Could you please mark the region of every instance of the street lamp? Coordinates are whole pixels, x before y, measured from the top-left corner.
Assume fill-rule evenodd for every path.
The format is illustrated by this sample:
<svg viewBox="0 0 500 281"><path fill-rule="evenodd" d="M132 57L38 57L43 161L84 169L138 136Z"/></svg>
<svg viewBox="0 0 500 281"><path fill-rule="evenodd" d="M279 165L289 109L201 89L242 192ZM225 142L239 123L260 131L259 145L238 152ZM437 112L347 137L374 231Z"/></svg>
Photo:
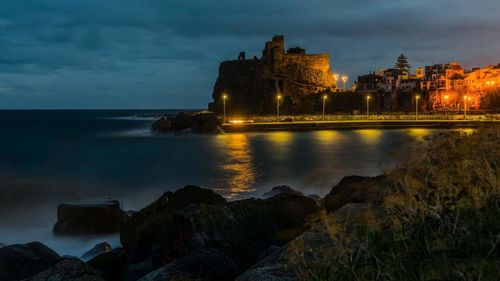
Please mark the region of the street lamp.
<svg viewBox="0 0 500 281"><path fill-rule="evenodd" d="M325 119L325 104L327 97L327 95L324 95L323 98L323 109L322 113L323 111L322 118L324 122Z"/></svg>
<svg viewBox="0 0 500 281"><path fill-rule="evenodd" d="M367 109L367 119L369 119L369 102L371 98L372 97L368 96L366 97Z"/></svg>
<svg viewBox="0 0 500 281"><path fill-rule="evenodd" d="M416 101L416 119L418 119L418 101L420 97L418 96L420 95L416 95L415 97Z"/></svg>
<svg viewBox="0 0 500 281"><path fill-rule="evenodd" d="M339 74L333 74L333 77L335 81L335 84L337 87L337 92L338 90L338 88L337 83L338 85Z"/></svg>
<svg viewBox="0 0 500 281"><path fill-rule="evenodd" d="M279 110L281 95L277 95L277 117L279 120Z"/></svg>
<svg viewBox="0 0 500 281"><path fill-rule="evenodd" d="M348 77L344 75L343 77L342 75L343 87L345 91L346 89L346 83L348 79Z"/></svg>
<svg viewBox="0 0 500 281"><path fill-rule="evenodd" d="M224 119L222 120L226 120L226 103L227 95L225 94L224 93L222 97L223 99L223 115Z"/></svg>

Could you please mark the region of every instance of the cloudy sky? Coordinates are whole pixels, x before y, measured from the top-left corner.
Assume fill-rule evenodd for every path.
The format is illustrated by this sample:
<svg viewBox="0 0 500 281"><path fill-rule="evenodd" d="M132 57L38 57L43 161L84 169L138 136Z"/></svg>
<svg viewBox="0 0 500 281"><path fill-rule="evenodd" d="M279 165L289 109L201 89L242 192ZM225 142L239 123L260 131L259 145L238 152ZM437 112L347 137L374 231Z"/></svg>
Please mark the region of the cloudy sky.
<svg viewBox="0 0 500 281"><path fill-rule="evenodd" d="M31 108L204 108L209 101L220 61L237 58L239 51L245 50L248 56L259 55L265 42L275 34L285 34L287 47L300 46L311 52L326 52L331 54L331 63L334 71L347 74L353 79L356 75L393 65L399 53L405 53L414 67L457 60L461 61L468 67L500 63L500 0L310 0L306 1L260 0L245 1L233 0L89 0L82 1L64 0L5 0L0 2L0 109Z"/></svg>

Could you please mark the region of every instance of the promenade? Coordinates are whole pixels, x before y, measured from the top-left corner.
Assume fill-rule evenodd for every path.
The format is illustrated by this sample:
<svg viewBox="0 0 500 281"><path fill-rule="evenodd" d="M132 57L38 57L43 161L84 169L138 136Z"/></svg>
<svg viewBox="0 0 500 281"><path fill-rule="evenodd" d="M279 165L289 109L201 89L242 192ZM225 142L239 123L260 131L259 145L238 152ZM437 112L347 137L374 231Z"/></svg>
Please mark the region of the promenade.
<svg viewBox="0 0 500 281"><path fill-rule="evenodd" d="M359 116L355 116L359 118L349 118L346 116L330 116L323 121L321 117L305 116L294 117L288 116L278 117L259 117L243 119L230 119L222 125L223 132L240 132L263 131L296 131L319 130L344 129L390 129L413 128L475 128L482 126L500 125L500 119L498 115L478 115L467 117L455 115L445 116L421 116L417 118L414 116L391 116L375 115L368 118L363 119Z"/></svg>

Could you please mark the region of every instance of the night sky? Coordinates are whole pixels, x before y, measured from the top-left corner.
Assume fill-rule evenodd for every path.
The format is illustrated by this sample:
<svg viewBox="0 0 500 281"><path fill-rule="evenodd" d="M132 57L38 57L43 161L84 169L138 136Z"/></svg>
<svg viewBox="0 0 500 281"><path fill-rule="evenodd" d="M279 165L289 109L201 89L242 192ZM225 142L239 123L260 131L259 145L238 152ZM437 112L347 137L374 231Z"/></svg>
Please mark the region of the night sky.
<svg viewBox="0 0 500 281"><path fill-rule="evenodd" d="M88 0L82 1L60 0L31 1L15 0L2 0L0 4L0 109L58 108L203 108L211 99L211 93L217 74L219 61L236 59L239 51L247 51L247 57L260 56L265 43L275 34L284 34L287 47L301 46L310 53L325 52L330 54L332 67L335 72L348 74L352 83L357 75L392 66L400 53L404 53L414 67L457 60L461 61L468 67L500 63L500 0L348 0L344 1L326 0L291 1L261 0L244 1L228 0L163 0Z"/></svg>

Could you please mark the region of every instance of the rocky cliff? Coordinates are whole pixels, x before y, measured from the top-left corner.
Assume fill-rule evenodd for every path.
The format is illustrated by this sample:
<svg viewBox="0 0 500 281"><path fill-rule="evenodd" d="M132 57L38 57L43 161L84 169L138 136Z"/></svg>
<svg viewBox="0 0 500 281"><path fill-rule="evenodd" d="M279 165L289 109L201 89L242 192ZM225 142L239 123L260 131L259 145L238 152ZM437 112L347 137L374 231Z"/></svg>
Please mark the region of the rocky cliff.
<svg viewBox="0 0 500 281"><path fill-rule="evenodd" d="M328 54L306 54L305 50L298 47L285 50L284 36L274 36L272 40L266 43L261 58L246 59L244 52L240 53L238 60L225 61L220 64L219 75L215 84L212 96L215 101L209 104L209 110L219 113L223 112L223 102L222 97L225 93L228 97L226 105L227 112L233 114L257 114L274 113L276 109L276 101L277 95L281 95L281 109L283 113L306 113L314 110L314 101L309 96L325 91L331 90L336 87L335 80L331 71Z"/></svg>

